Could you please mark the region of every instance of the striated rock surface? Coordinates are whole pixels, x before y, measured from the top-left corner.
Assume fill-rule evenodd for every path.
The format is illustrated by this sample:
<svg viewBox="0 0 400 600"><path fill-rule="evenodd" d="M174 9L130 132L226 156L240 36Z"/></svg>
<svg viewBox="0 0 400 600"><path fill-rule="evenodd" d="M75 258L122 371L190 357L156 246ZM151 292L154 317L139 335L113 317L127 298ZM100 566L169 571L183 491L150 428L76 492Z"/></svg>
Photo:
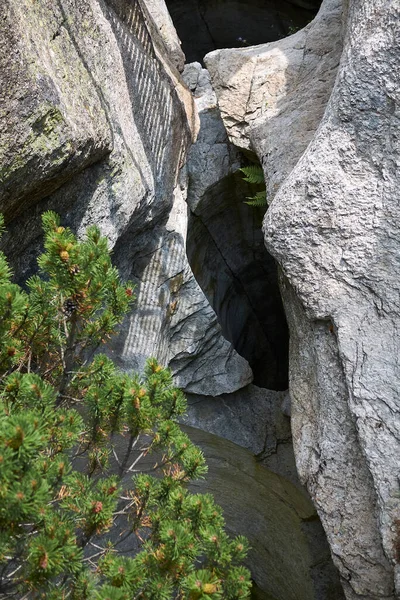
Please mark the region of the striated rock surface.
<svg viewBox="0 0 400 600"><path fill-rule="evenodd" d="M168 56L180 73L183 71L185 63L185 56L181 48L181 42L177 34L169 12L163 0L145 0L141 5L148 18L147 21L152 31L152 40L158 47L162 56Z"/></svg>
<svg viewBox="0 0 400 600"><path fill-rule="evenodd" d="M400 411L398 354L399 290L398 246L399 232L399 45L400 4L383 0L343 3L325 0L316 19L307 28L284 40L255 48L217 51L205 58L229 137L237 146L256 150L264 168L271 206L267 213L264 229L267 246L282 268L282 290L290 331L290 390L292 402L292 427L298 471L311 495L323 523L347 598L368 600L389 599L400 597L399 556L399 512Z"/></svg>
<svg viewBox="0 0 400 600"><path fill-rule="evenodd" d="M228 211L236 215L236 240L243 235L245 219L240 199L234 212L227 198L241 187L234 173L241 159L230 143L258 154L265 171L271 206L264 227L268 248L282 266L282 289L291 335L290 363L291 413L298 471L318 510L349 600L392 600L400 595L399 422L398 324L399 308L398 222L398 68L399 7L397 2L325 0L316 20L295 35L270 45L214 52L207 59L227 137L205 72L195 66L184 74L201 107L202 130L189 162L191 219L204 219L189 241L191 258L206 275L204 285L221 311L224 332L234 340L246 338L241 301L228 311L227 307L239 287L249 289L261 270L251 271L239 243L236 255L208 252L212 245L235 246L225 235ZM138 297L137 311L127 318L112 352L123 369L139 368L150 353L171 365L179 385L201 398L203 419L212 397L230 393L232 419L272 418L272 404L252 388L246 413L234 392L250 383L253 372L222 335L214 311L195 280L185 254L188 217L185 202L187 182L183 166L199 125L192 97L179 76L184 60L163 0L4 0L0 8L0 210L5 213L9 231L2 242L20 281L32 274L41 244L40 214L49 207L60 213L64 222L80 234L93 222L108 236L122 275L136 280ZM233 460L233 450L210 442L209 460L218 453L218 478L210 489L231 501L231 513L248 528L275 575L266 582L264 561L256 578L272 598L313 598L319 550L313 555L299 542L304 520L316 523L314 513L296 487L290 510L280 505L289 485L274 475L267 485L251 482L260 467L249 455ZM245 427L236 433L242 444L258 451L277 472L285 467L276 439L281 431L265 432L258 422L253 438ZM223 396L207 426L222 434L227 414ZM278 519L271 524L265 514L259 521L259 503L278 505ZM274 546L273 555L259 541L269 535L275 540L290 539L288 546ZM315 598L338 600L340 593L335 586L315 593ZM255 302L256 324L268 316L261 303ZM237 286L225 285L234 272ZM307 10L315 2L297 0ZM202 247L207 231L209 250ZM236 435L230 423L226 435ZM257 251L263 245L259 233Z"/></svg>
<svg viewBox="0 0 400 600"><path fill-rule="evenodd" d="M232 392L248 384L253 378L252 372L246 360L237 354L230 343L222 336L216 315L194 277L187 258L185 240L188 226L187 207L185 201L186 189L175 189L173 206L166 223L134 238L130 236L118 242L115 252L120 268L137 286L139 292L136 309L126 319L122 327L123 332L116 341L114 348L115 361L123 368L141 370L148 356L155 355L164 364L169 365L175 376L175 382L187 392L210 395Z"/></svg>
<svg viewBox="0 0 400 600"><path fill-rule="evenodd" d="M47 209L57 210L65 223L81 235L89 224L96 223L108 238L122 276L136 280L138 300L134 313L127 318L114 350L120 365L127 369L140 368L146 356L155 355L174 370L178 384L186 389L204 394L229 393L249 383L253 377L249 366L223 337L214 312L194 279L185 255L187 218L184 200L186 192L185 175L179 176L188 150L197 132L198 120L191 95L181 80L177 69L183 69L184 56L163 0L52 1L6 0L0 6L1 113L0 154L0 210L4 212L8 223L8 233L2 242L20 282L34 271L41 242L40 214Z"/></svg>

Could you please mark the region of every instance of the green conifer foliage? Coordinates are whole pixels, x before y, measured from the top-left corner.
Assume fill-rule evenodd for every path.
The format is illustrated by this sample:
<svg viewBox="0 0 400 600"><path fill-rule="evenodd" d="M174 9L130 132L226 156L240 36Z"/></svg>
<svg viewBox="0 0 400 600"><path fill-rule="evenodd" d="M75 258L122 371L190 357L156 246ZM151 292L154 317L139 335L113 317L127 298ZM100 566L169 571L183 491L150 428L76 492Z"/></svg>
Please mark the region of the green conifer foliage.
<svg viewBox="0 0 400 600"><path fill-rule="evenodd" d="M232 540L226 535L221 510L210 495L191 494L186 483L205 475L207 469L202 452L180 428L176 421L187 409L183 393L174 387L170 372L150 358L142 376L121 372L98 348L111 337L134 300L132 284L121 284L117 270L112 266L107 242L95 226L88 229L85 240L79 242L70 230L61 226L57 214L44 213L45 253L38 258L39 274L28 280L25 291L11 281L12 274L4 255L0 252L0 598L70 600L241 600L249 597L250 574L241 564L248 551L247 541L240 536Z"/></svg>

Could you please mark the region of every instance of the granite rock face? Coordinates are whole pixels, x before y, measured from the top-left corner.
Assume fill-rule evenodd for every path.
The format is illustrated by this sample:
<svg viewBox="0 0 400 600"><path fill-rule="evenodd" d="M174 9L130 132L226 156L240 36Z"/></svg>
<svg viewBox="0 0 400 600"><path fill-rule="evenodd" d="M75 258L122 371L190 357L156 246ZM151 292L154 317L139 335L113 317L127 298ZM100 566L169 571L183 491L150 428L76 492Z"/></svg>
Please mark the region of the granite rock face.
<svg viewBox="0 0 400 600"><path fill-rule="evenodd" d="M177 72L183 68L184 57L164 1L90 0L44 0L40 2L7 0L0 6L1 60L0 209L6 216L8 231L2 243L21 282L34 272L41 241L40 213L50 208L60 213L63 222L81 235L89 224L96 223L108 238L117 265L123 277L135 279L138 301L133 314L126 319L113 349L119 364L128 369L141 368L146 357L153 354L174 370L178 384L190 391L205 394L229 393L249 383L253 377L249 366L223 337L216 316L194 278L185 255L187 218L185 205L186 183L183 167L187 152L198 131L198 119L191 95Z"/></svg>
<svg viewBox="0 0 400 600"><path fill-rule="evenodd" d="M314 376L305 382L304 369L308 362L307 353L295 352L298 360L293 361L292 390L293 405L302 408L293 414L293 429L300 473L309 486L331 531L332 545L348 581L349 596L392 597L394 590L393 569L398 570L399 514L400 409L398 356L399 288L399 99L400 72L395 40L399 35L400 6L379 1L350 4L346 41L336 84L317 134L280 191L265 224L267 243L279 261L305 312L303 334L308 337L318 356L314 363ZM341 525L341 537L335 535L338 521L332 518L332 505L316 499L327 492L327 478L331 483L333 497L338 496L337 511ZM316 418L305 424L303 402L307 396L310 408L317 403ZM325 409L331 411L329 433L322 434L320 427ZM342 499L338 493L344 478L342 466L346 465L348 492ZM344 413L351 432L344 437L342 421ZM312 444L318 451L312 457L306 448ZM332 385L323 391L328 374ZM321 474L318 469L326 463L328 471ZM364 532L363 536L354 536L355 528ZM293 338L296 346L303 335Z"/></svg>
<svg viewBox="0 0 400 600"><path fill-rule="evenodd" d="M248 360L253 372L256 385L277 390L287 390L287 370L288 332L279 291L275 262L265 249L261 228L262 212L249 207L244 202L252 193L251 187L244 181L239 169L246 158L229 142L211 85L209 73L197 62L186 66L183 75L193 93L200 118L200 130L196 142L190 150L187 163L189 178L187 203L190 209L187 239L187 254L195 276L217 314L225 337L231 341L237 351Z"/></svg>
<svg viewBox="0 0 400 600"><path fill-rule="evenodd" d="M45 195L49 194L66 180L89 164L99 160L110 152L113 146L111 129L107 119L103 99L80 55L73 36L69 34L65 25L66 14L62 6L55 2L50 10L50 3L10 2L6 0L0 7L1 46L0 53L2 111L1 116L2 127L0 153L1 169L0 209L7 218L14 217ZM79 92L75 89L77 80L80 84Z"/></svg>
<svg viewBox="0 0 400 600"><path fill-rule="evenodd" d="M399 38L400 10L398 3L366 0L362 3L325 0L316 19L307 28L284 40L255 48L212 52L206 59L229 138L238 146L256 151L264 168L271 204L264 223L265 243L282 268L281 287L290 330L290 384L292 423L296 460L301 480L306 484L323 523L347 598L375 600L399 598L399 513L400 406L398 357L399 287L398 248L399 230L399 55L395 40Z"/></svg>
<svg viewBox="0 0 400 600"><path fill-rule="evenodd" d="M189 186L187 198L188 205L192 213L196 213L199 204L202 200L208 189L236 171L241 167L243 159L239 151L233 146L229 140L218 108L216 95L212 87L209 72L198 63L186 64L183 74L184 81L192 92L200 120L200 127L196 142L191 148L188 155L187 167L189 179Z"/></svg>
<svg viewBox="0 0 400 600"><path fill-rule="evenodd" d="M276 42L242 49L222 50L209 54L205 59L218 100L218 104L229 138L237 147L256 152L265 166L267 190L270 199L293 168L299 157L311 140L324 112L336 74L341 52L341 0L332 0L324 3L314 21L293 35Z"/></svg>
<svg viewBox="0 0 400 600"><path fill-rule="evenodd" d="M297 475L290 427L288 395L286 391L276 391L250 385L232 393L219 395L188 394L188 413L184 422L198 429L191 432L204 447L210 468L206 481L200 485L214 492L224 509L229 527L246 531L255 550L250 556L252 573L258 586L254 598L265 600L303 596L317 600L338 600L343 597L338 576L329 555L328 545L319 519L314 515L303 521L301 527L309 548L304 548L305 556L311 551L313 564L300 574L305 567L286 545L288 539L293 540L298 534L297 527L287 513L279 515L278 505L284 510L286 500L276 491L274 473L283 486L294 486L308 504L309 498ZM197 63L186 65L183 76L194 96L200 119L200 129L196 142L190 150L187 163L189 182L187 201L190 211L188 227L187 252L194 273L217 313L224 333L249 361L253 369L254 380L274 389L287 390L287 330L278 289L276 265L265 249L261 232L262 214L244 204L243 200L252 193L238 171L245 158L228 139L210 82L210 74ZM228 447L221 437L234 443ZM236 446L241 446L251 452L247 454ZM288 568L290 572L287 582L284 575Z"/></svg>

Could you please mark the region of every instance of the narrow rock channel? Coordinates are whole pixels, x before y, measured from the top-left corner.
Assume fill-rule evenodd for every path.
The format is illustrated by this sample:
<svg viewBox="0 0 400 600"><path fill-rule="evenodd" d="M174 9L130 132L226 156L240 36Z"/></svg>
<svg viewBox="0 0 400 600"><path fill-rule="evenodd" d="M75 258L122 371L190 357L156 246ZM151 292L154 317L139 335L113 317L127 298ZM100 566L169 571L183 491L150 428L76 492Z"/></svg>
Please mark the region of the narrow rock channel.
<svg viewBox="0 0 400 600"><path fill-rule="evenodd" d="M291 438L288 399L288 330L279 289L277 266L265 247L261 228L264 209L251 208L243 202L255 191L243 179L240 167L256 159L255 155L242 153L231 144L223 125L208 73L201 65L205 52L226 46L242 46L279 39L310 20L321 2L294 7L292 3L257 2L185 2L172 0L167 3L182 41L187 61L197 61L186 65L183 76L195 99L201 122L199 135L189 154L187 165L189 180L187 200L189 208L186 250L191 269L216 314L224 336L250 365L254 377L253 384L235 392L214 397L189 394L188 424L197 428L198 441L205 451L210 469L207 485L224 507L228 526L249 536L253 548L250 557L255 586L252 598L260 600L339 600L343 597L337 572L332 563L325 535L315 510L298 480ZM247 490L247 500L242 499L244 484Z"/></svg>
<svg viewBox="0 0 400 600"><path fill-rule="evenodd" d="M274 390L285 390L288 386L288 330L279 291L276 264L265 248L261 228L262 210L247 206L244 201L251 191L238 172L224 178L209 189L198 205L196 213L191 213L188 226L187 251L190 265L196 278L216 312L225 337L231 342L238 353L248 360L254 375L254 385Z"/></svg>

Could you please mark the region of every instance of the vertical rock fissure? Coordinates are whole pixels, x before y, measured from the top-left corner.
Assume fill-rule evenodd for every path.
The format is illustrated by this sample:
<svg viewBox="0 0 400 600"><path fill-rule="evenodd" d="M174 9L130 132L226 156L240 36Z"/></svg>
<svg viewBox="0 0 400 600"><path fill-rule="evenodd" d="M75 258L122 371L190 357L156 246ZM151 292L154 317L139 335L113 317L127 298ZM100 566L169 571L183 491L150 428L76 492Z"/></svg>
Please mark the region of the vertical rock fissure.
<svg viewBox="0 0 400 600"><path fill-rule="evenodd" d="M232 343L236 351L248 361L253 371L255 385L274 390L286 390L288 383L288 332L279 290L275 261L267 252L264 246L260 225L263 211L246 205L242 202L252 192L238 172L224 178L208 190L197 207L195 213L191 212L188 225L187 252L190 265L197 280L217 314L224 336Z"/></svg>

